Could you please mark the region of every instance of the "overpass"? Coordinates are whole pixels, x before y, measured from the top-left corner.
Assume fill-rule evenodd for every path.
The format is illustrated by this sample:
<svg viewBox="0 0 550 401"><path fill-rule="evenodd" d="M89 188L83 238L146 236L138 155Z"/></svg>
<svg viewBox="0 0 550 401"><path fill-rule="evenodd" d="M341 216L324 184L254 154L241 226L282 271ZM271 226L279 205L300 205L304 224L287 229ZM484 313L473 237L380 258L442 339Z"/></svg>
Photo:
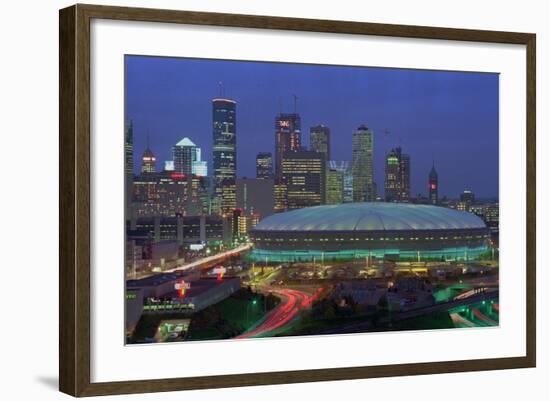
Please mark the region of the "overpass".
<svg viewBox="0 0 550 401"><path fill-rule="evenodd" d="M376 324L385 324L413 318L436 312L447 311L456 308L474 303L498 299L499 295L499 290L487 289L486 290L477 292L468 297L456 299L446 302L437 303L429 306L402 312L396 312L380 318ZM365 332L375 327L370 319L368 321L338 326L327 329L320 332L317 334L337 334L359 332Z"/></svg>
<svg viewBox="0 0 550 401"><path fill-rule="evenodd" d="M248 243L221 253L216 254L211 256L202 258L198 260L179 266L175 268L163 271L168 273L187 270L194 268L206 268L211 267L223 261L228 258L239 254L248 250L252 248L252 244Z"/></svg>

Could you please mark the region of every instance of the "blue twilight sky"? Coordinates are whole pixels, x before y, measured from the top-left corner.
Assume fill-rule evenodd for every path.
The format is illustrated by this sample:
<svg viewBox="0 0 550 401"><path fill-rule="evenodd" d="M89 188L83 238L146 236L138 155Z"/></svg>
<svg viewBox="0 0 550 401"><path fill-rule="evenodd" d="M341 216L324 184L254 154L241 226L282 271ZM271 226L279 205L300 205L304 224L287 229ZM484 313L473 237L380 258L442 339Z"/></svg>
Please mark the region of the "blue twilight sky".
<svg viewBox="0 0 550 401"><path fill-rule="evenodd" d="M362 123L375 130L375 175L379 194L383 193L385 152L398 145L411 157L411 195L426 194L428 175L433 159L439 175L440 194L455 198L465 189L473 190L477 197L497 197L498 193L499 78L496 74L272 63L133 56L126 56L126 117L133 120L136 170L149 132L151 148L157 157L157 168L163 168L165 160L171 160L172 145L187 136L202 148L203 159L211 163L212 135L212 99L220 94L219 82L223 82L225 96L237 100L237 152L238 176L255 177L255 155L262 150L274 153L274 118L279 111L290 112L294 110L293 94L298 97L297 108L302 120L302 143L309 146L309 127L322 123L331 128L331 159L336 160L351 160L351 133Z"/></svg>

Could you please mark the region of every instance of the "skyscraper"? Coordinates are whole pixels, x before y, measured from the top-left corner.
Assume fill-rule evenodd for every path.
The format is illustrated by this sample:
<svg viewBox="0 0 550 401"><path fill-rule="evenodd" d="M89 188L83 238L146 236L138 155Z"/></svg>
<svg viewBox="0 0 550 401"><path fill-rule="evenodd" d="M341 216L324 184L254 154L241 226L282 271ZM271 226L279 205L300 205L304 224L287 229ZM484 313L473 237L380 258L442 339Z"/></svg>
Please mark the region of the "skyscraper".
<svg viewBox="0 0 550 401"><path fill-rule="evenodd" d="M141 173L155 173L156 171L156 157L149 147L149 145L148 145L143 154L141 159L142 163L141 168Z"/></svg>
<svg viewBox="0 0 550 401"><path fill-rule="evenodd" d="M411 198L410 174L411 164L409 155L403 153L401 156L401 160L400 164L401 170L401 202L409 202Z"/></svg>
<svg viewBox="0 0 550 401"><path fill-rule="evenodd" d="M401 147L394 148L386 155L385 174L385 201L390 202L409 202L410 198L410 158L408 154L402 153Z"/></svg>
<svg viewBox="0 0 550 401"><path fill-rule="evenodd" d="M263 179L269 179L273 178L273 164L272 153L268 152L259 152L256 157L256 178Z"/></svg>
<svg viewBox="0 0 550 401"><path fill-rule="evenodd" d="M459 199L460 200L457 205L457 209L465 211L471 211L471 207L475 204L475 194L470 190L465 190L460 194Z"/></svg>
<svg viewBox="0 0 550 401"><path fill-rule="evenodd" d="M282 181L286 186L286 199L288 209L294 209L325 204L326 166L324 155L311 151L301 151L289 151L285 153L282 162Z"/></svg>
<svg viewBox="0 0 550 401"><path fill-rule="evenodd" d="M385 183L384 187L385 191L385 201L390 202L394 202L399 200L400 186L400 158L401 148L393 149L386 155L385 172Z"/></svg>
<svg viewBox="0 0 550 401"><path fill-rule="evenodd" d="M475 194L470 190L464 190L460 195L460 201L464 202L468 202L470 205L475 203Z"/></svg>
<svg viewBox="0 0 550 401"><path fill-rule="evenodd" d="M281 180L274 182L273 190L274 196L274 212L277 213L284 212L288 207L287 190L287 186Z"/></svg>
<svg viewBox="0 0 550 401"><path fill-rule="evenodd" d="M352 143L352 165L353 187L353 202L375 201L376 197L376 187L374 182L373 159L373 150L374 132L365 125L361 125L353 134Z"/></svg>
<svg viewBox="0 0 550 401"><path fill-rule="evenodd" d="M133 176L133 167L134 169L133 162L133 124L132 120L127 120L125 124L124 140L125 162L125 173Z"/></svg>
<svg viewBox="0 0 550 401"><path fill-rule="evenodd" d="M438 175L435 169L435 164L433 164L431 170L429 174L429 186L428 190L429 198L430 203L436 205L439 203L438 194Z"/></svg>
<svg viewBox="0 0 550 401"><path fill-rule="evenodd" d="M201 148L197 146L186 136L173 147L173 160L169 160L165 161L165 171L176 171L181 174L192 174L197 176L204 177L208 175L208 169L207 162L201 160Z"/></svg>
<svg viewBox="0 0 550 401"><path fill-rule="evenodd" d="M133 194L133 178L134 174L133 157L133 124L131 120L127 120L125 124L124 139L124 152L125 190L125 213L128 219L131 215L131 206Z"/></svg>
<svg viewBox="0 0 550 401"><path fill-rule="evenodd" d="M301 149L301 119L299 114L295 113L280 113L275 120L275 177L278 182L282 177L282 160L286 152L291 151L297 151Z"/></svg>
<svg viewBox="0 0 550 401"><path fill-rule="evenodd" d="M339 170L327 168L326 185L326 204L338 204L343 203L344 195L344 172Z"/></svg>
<svg viewBox="0 0 550 401"><path fill-rule="evenodd" d="M226 213L231 211L236 208L236 172L237 168L236 135L237 131L236 106L236 101L224 98L216 98L212 100L213 108L213 158L214 196L219 199L220 209L220 213Z"/></svg>
<svg viewBox="0 0 550 401"><path fill-rule="evenodd" d="M328 162L328 169L330 169L342 172L343 176L343 202L348 203L353 202L353 178L351 164L349 161L342 161L332 160Z"/></svg>
<svg viewBox="0 0 550 401"><path fill-rule="evenodd" d="M310 128L310 150L321 153L325 154L325 160L330 160L330 129L322 124Z"/></svg>
<svg viewBox="0 0 550 401"><path fill-rule="evenodd" d="M193 161L196 154L195 152L196 146L188 137L185 137L173 146L173 153L174 171L181 174L190 175L192 174Z"/></svg>

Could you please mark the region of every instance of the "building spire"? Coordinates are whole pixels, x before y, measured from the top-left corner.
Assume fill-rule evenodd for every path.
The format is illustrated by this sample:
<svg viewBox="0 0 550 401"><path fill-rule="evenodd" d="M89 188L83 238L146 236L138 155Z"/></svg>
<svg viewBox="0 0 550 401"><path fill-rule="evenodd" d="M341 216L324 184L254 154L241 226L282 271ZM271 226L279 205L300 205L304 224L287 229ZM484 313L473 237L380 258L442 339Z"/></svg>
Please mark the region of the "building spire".
<svg viewBox="0 0 550 401"><path fill-rule="evenodd" d="M218 82L219 90L219 95L222 99L223 98L225 97L225 93L224 86L222 81L220 81Z"/></svg>
<svg viewBox="0 0 550 401"><path fill-rule="evenodd" d="M294 105L294 113L297 113L297 103L298 97L294 94L293 93Z"/></svg>

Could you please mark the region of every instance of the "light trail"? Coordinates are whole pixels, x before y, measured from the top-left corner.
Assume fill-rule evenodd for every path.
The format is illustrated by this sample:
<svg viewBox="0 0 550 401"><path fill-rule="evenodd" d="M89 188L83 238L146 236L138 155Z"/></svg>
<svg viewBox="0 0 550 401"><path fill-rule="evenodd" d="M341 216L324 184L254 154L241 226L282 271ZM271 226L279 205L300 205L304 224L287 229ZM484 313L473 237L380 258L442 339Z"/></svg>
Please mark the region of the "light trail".
<svg viewBox="0 0 550 401"><path fill-rule="evenodd" d="M262 337L273 331L282 327L293 320L301 311L309 307L314 300L322 293L323 289L319 289L312 295L302 291L290 289L273 289L272 292L278 295L283 299L280 305L270 312L259 326L248 332L246 332L236 337L239 339L245 338Z"/></svg>
<svg viewBox="0 0 550 401"><path fill-rule="evenodd" d="M213 263L226 258L243 252L248 250L252 248L252 244L245 244L233 249L214 255L204 258L202 258L194 262L180 266L176 267L176 268L163 271L164 272L171 272L187 270L195 267L199 267L206 264Z"/></svg>
<svg viewBox="0 0 550 401"><path fill-rule="evenodd" d="M488 317L482 313L481 312L480 310L476 308L472 308L472 312L475 317L486 324L493 326L498 326L498 322Z"/></svg>
<svg viewBox="0 0 550 401"><path fill-rule="evenodd" d="M451 313L450 316L454 324L459 327L462 325L469 327L476 327L476 325L472 322L471 321L464 318L457 313Z"/></svg>

